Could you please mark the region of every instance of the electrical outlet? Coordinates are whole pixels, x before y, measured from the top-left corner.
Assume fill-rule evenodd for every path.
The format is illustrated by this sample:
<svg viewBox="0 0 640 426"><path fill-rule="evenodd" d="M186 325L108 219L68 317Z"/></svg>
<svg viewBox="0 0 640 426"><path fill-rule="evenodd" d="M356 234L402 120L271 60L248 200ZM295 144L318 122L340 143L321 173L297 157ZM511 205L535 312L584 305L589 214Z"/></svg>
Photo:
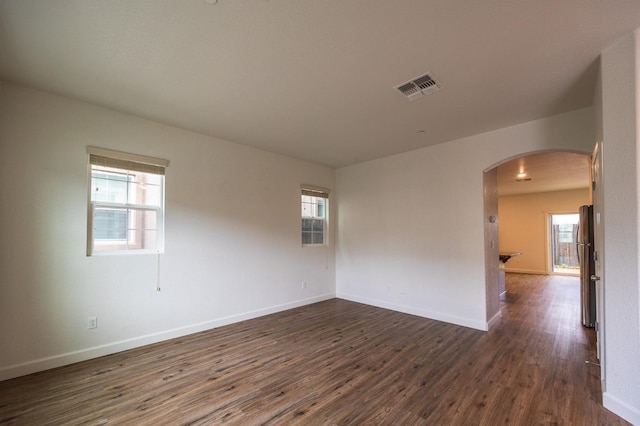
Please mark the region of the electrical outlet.
<svg viewBox="0 0 640 426"><path fill-rule="evenodd" d="M88 329L93 329L97 328L97 317L89 317L88 320Z"/></svg>
<svg viewBox="0 0 640 426"><path fill-rule="evenodd" d="M303 281L302 284L302 289L306 289L307 288L307 284L309 284L305 281Z"/></svg>

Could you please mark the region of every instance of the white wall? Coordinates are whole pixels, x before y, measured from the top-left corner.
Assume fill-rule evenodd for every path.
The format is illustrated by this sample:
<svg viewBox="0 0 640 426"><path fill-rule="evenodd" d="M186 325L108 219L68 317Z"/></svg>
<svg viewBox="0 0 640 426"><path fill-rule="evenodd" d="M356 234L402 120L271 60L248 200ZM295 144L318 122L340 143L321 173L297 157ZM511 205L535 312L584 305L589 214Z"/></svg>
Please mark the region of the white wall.
<svg viewBox="0 0 640 426"><path fill-rule="evenodd" d="M333 297L335 293L334 248L301 248L300 225L300 183L334 188L333 170L216 139L49 94L0 83L0 234L2 250L0 254L0 380L43 369L209 328L234 321ZM156 292L157 255L127 255L86 257L87 163L85 147L89 145L165 158L171 161L166 173L166 201L165 254L160 255L160 292ZM98 329L87 330L87 317L98 316ZM302 281L308 281L308 288L302 289Z"/></svg>
<svg viewBox="0 0 640 426"><path fill-rule="evenodd" d="M336 256L336 290L339 297L480 329L487 329L484 258L483 172L505 159L531 152L553 149L564 149L590 153L593 148L593 111L589 108L549 118L526 123L414 151L337 170L336 181L338 196L338 244Z"/></svg>
<svg viewBox="0 0 640 426"><path fill-rule="evenodd" d="M640 252L638 248L639 226L638 165L639 123L638 114L640 110L638 102L640 62L640 37L637 31L605 50L601 56L601 92L595 100L603 103L595 109L603 115L597 121L598 125L597 134L603 137L603 164L604 242L603 281L604 297L605 369L605 391L603 395L603 405L635 424L640 424L640 333L639 272Z"/></svg>
<svg viewBox="0 0 640 426"><path fill-rule="evenodd" d="M590 204L591 196L590 188L505 196L499 197L500 236L499 234L500 248L501 252L522 252L521 256L514 257L505 264L505 271L510 272L537 274L551 274L550 258L549 223L548 218L549 214L562 213L578 213L580 206Z"/></svg>

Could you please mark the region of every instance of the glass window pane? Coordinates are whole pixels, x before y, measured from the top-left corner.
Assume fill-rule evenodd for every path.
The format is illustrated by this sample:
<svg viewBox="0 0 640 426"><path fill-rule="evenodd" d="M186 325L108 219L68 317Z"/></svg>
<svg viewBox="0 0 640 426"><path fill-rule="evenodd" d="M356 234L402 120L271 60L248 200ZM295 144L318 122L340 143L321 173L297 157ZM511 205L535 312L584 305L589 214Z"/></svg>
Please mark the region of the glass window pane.
<svg viewBox="0 0 640 426"><path fill-rule="evenodd" d="M302 220L302 231L305 232L311 232L312 230L312 219L304 218Z"/></svg>
<svg viewBox="0 0 640 426"><path fill-rule="evenodd" d="M157 211L151 210L129 209L128 249L156 249L157 234L156 230L157 222Z"/></svg>
<svg viewBox="0 0 640 426"><path fill-rule="evenodd" d="M92 172L92 200L106 202L123 203L127 203L127 186L128 178L126 174L121 174L101 172Z"/></svg>
<svg viewBox="0 0 640 426"><path fill-rule="evenodd" d="M94 250L119 250L142 249L153 249L157 248L157 230L158 212L154 210L146 210L127 208L105 208L99 207L95 209L94 222Z"/></svg>
<svg viewBox="0 0 640 426"><path fill-rule="evenodd" d="M157 246L157 231L153 229L130 229L128 232L128 249L155 249Z"/></svg>
<svg viewBox="0 0 640 426"><path fill-rule="evenodd" d="M94 221L94 227L93 231L95 240L125 240L127 236L127 209L120 209L100 208L95 210Z"/></svg>
<svg viewBox="0 0 640 426"><path fill-rule="evenodd" d="M311 244L312 242L312 234L309 232L303 232L302 235L302 244Z"/></svg>
<svg viewBox="0 0 640 426"><path fill-rule="evenodd" d="M324 244L325 238L324 238L327 209L328 199L321 197L317 197L306 195L301 195L302 219L302 240L303 244Z"/></svg>
<svg viewBox="0 0 640 426"><path fill-rule="evenodd" d="M321 233L313 233L312 236L313 236L312 240L312 244L323 244L323 234Z"/></svg>
<svg viewBox="0 0 640 426"><path fill-rule="evenodd" d="M161 202L161 187L160 182L161 176L140 172L136 172L130 175L131 177L128 188L128 203L135 204L153 206L160 206Z"/></svg>
<svg viewBox="0 0 640 426"><path fill-rule="evenodd" d="M153 210L145 210L129 209L129 223L128 225L130 229L156 229L157 217L157 212Z"/></svg>
<svg viewBox="0 0 640 426"><path fill-rule="evenodd" d="M161 206L162 200L162 184L163 176L153 174L138 172L129 172L125 170L95 166L92 169L91 197L92 201L135 204L153 206Z"/></svg>
<svg viewBox="0 0 640 426"><path fill-rule="evenodd" d="M306 196L302 196L302 200L301 204L302 208L302 216L305 217L313 217L313 203L311 199L313 197Z"/></svg>
<svg viewBox="0 0 640 426"><path fill-rule="evenodd" d="M324 221L320 219L315 219L313 220L312 221L312 228L314 232L318 232L322 233L324 228Z"/></svg>

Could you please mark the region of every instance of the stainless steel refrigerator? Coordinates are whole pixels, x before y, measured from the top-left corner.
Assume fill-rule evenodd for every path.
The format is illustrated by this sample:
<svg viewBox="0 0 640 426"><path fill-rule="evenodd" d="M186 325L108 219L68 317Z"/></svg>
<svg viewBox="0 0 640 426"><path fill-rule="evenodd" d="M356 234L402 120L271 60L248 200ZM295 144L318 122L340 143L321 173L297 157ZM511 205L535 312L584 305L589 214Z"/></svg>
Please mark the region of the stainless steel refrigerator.
<svg viewBox="0 0 640 426"><path fill-rule="evenodd" d="M594 249L594 244L593 240L594 236L593 223L593 206L589 205L579 207L579 223L577 239L577 245L578 257L580 264L580 296L582 319L582 325L593 328L596 322L596 310L595 283L590 277L595 274Z"/></svg>

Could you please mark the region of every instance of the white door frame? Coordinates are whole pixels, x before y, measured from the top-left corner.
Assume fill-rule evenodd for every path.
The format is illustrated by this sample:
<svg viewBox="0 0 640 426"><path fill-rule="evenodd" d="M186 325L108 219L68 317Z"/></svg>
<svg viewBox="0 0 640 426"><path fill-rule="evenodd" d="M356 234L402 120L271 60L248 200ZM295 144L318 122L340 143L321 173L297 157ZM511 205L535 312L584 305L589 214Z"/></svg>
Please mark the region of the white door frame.
<svg viewBox="0 0 640 426"><path fill-rule="evenodd" d="M603 267L604 263L605 250L604 245L604 229L603 225L604 221L603 194L604 187L603 182L603 141L598 141L592 155L592 166L591 170L592 178L592 198L594 213L594 230L595 270L594 275L599 278L596 282L596 326L597 354L600 362L601 382L602 393L606 393L606 388L605 365L606 361L605 340L606 339L604 323L606 318L604 299L605 272Z"/></svg>

